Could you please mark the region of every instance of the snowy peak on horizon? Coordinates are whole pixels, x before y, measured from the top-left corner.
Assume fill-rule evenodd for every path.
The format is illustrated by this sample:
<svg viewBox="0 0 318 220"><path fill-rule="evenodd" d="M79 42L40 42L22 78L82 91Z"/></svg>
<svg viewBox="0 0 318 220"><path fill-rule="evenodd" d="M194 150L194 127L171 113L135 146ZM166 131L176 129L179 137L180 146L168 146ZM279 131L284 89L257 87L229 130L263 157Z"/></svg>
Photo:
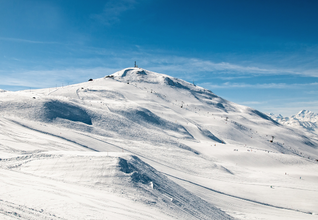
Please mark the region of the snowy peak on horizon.
<svg viewBox="0 0 318 220"><path fill-rule="evenodd" d="M285 120L296 119L300 121L315 122L317 122L318 120L318 113L315 113L308 110L301 110L295 115L293 115L289 117L285 117L280 114L276 115L272 113L269 113L269 116L276 120Z"/></svg>
<svg viewBox="0 0 318 220"><path fill-rule="evenodd" d="M291 118L296 118L301 121L317 122L318 120L318 114L307 110L303 110L298 113L298 114L291 116Z"/></svg>
<svg viewBox="0 0 318 220"><path fill-rule="evenodd" d="M301 110L301 111L296 114L297 115L293 115L290 117L285 117L280 114L278 115L271 113L269 115L272 119L282 124L283 124L296 128L300 129L304 129L307 131L318 133L318 114L307 110Z"/></svg>

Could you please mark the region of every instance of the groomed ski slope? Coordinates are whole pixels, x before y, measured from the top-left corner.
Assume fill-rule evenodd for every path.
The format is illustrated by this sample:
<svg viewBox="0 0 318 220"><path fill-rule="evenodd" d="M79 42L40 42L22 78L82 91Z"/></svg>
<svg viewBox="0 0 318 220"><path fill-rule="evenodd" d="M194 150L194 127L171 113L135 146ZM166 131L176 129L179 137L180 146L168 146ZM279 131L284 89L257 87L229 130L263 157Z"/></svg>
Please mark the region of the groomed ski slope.
<svg viewBox="0 0 318 220"><path fill-rule="evenodd" d="M205 89L172 77L138 68L127 68L106 77L83 83L64 87L14 92L4 91L0 93L0 159L0 219L210 219L318 219L318 214L318 149L318 140L317 136L280 124L259 111L227 101Z"/></svg>

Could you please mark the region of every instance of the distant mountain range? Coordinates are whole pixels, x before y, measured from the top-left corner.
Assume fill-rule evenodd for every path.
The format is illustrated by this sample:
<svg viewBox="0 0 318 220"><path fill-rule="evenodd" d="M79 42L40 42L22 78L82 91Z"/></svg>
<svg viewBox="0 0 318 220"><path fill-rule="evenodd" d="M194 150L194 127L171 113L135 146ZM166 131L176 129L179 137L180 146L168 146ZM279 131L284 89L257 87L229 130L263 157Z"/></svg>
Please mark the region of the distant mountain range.
<svg viewBox="0 0 318 220"><path fill-rule="evenodd" d="M313 132L317 134L318 134L318 114L307 110L303 110L296 114L297 115L293 115L290 117L285 117L280 114L278 115L271 113L269 115L272 119L282 124L293 127L294 128L301 129L305 129L306 131Z"/></svg>

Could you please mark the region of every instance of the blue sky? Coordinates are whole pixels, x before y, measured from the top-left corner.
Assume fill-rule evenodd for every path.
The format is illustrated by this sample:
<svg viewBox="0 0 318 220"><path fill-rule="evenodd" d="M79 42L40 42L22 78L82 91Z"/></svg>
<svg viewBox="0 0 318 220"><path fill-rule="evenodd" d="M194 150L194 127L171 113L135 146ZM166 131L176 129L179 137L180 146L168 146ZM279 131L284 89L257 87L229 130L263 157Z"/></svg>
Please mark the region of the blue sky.
<svg viewBox="0 0 318 220"><path fill-rule="evenodd" d="M234 102L252 107L267 113L271 112L289 116L303 109L318 112L318 1L312 0L287 1L273 0L260 1L250 0L200 0L196 1L184 0L89 0L0 0L0 89L13 90L53 87L82 82L92 78L99 78L124 68L132 66L135 60L140 67L180 78L204 87L224 98Z"/></svg>

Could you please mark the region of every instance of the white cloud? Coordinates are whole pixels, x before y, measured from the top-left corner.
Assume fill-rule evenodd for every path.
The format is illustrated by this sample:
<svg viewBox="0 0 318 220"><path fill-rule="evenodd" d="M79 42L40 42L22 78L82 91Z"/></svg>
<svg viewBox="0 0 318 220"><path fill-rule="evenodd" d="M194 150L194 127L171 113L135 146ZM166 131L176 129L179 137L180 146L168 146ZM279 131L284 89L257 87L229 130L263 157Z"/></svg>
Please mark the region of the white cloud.
<svg viewBox="0 0 318 220"><path fill-rule="evenodd" d="M158 50L147 50L137 47L134 50L126 48L116 49L89 47L73 45L70 50L75 53L82 54L94 54L94 58L86 58L78 59L78 63L74 60L74 65L86 63L88 66L90 61L92 66L97 66L101 64L100 60L106 59L110 65L124 68L132 65L133 61L137 61L138 65L149 70L167 74L187 80L195 80L206 79L211 74L214 78L216 77L231 80L229 77L235 78L240 77L248 78L249 77L264 75L296 75L318 77L318 69L313 66L307 67L300 65L300 67L290 68L260 64L251 62L245 65L228 62L214 62L210 60L207 60L196 58L166 55L170 52ZM118 16L126 10L134 7L135 1L128 1L133 5L129 6L120 6L124 2L114 3L112 0L109 4L113 4L117 5L106 10L114 10L113 12L109 12L109 14L114 14ZM114 22L105 17L101 16L108 22Z"/></svg>
<svg viewBox="0 0 318 220"><path fill-rule="evenodd" d="M106 68L77 69L73 69L55 70L48 70L40 71L42 70L30 71L17 71L13 73L7 74L3 76L1 81L1 85L10 86L30 87L35 88L43 88L52 87L70 84L77 83L85 82L90 78L100 78L118 71L118 69Z"/></svg>
<svg viewBox="0 0 318 220"><path fill-rule="evenodd" d="M282 100L281 104L271 104L269 101L269 104L266 104L260 107L260 109L264 112L277 114L281 114L284 116L291 116L296 114L300 111L303 110L307 110L318 113L318 101L312 101L292 102L285 102L285 100Z"/></svg>
<svg viewBox="0 0 318 220"><path fill-rule="evenodd" d="M233 77L233 75L242 76L267 75L301 75L305 76L318 77L318 68L312 67L304 68L300 67L296 68L276 67L275 66L271 67L267 65L266 67L259 67L265 65L259 64L252 64L246 65L238 64L227 62L213 62L213 61L195 58L190 58L177 56L155 55L146 52L147 56L147 61L146 66L152 70L161 72L166 73L182 73L182 76L186 78L189 77L193 80L193 77L200 77L202 72L209 73L217 73L222 74L223 78L227 75L232 75L229 77ZM145 54L143 54L138 57L145 57Z"/></svg>
<svg viewBox="0 0 318 220"><path fill-rule="evenodd" d="M264 89L279 89L296 88L312 86L318 86L318 83L313 83L297 84L275 83L259 84L255 84L235 83L231 83L228 82L217 85L218 84L205 83L201 83L200 86L211 89L222 89L241 88L245 88Z"/></svg>
<svg viewBox="0 0 318 220"><path fill-rule="evenodd" d="M300 74L291 70L281 69L268 69L251 66L246 66L234 64L226 62L222 62L218 63L210 61L191 58L177 57L156 57L148 56L148 60L146 66L151 70L177 76L187 80L188 79L195 79L199 80L208 76L201 74L203 73L222 74L223 78L227 75L237 75L241 77L244 75L244 77L256 75L276 75L283 74L281 75L290 74Z"/></svg>

